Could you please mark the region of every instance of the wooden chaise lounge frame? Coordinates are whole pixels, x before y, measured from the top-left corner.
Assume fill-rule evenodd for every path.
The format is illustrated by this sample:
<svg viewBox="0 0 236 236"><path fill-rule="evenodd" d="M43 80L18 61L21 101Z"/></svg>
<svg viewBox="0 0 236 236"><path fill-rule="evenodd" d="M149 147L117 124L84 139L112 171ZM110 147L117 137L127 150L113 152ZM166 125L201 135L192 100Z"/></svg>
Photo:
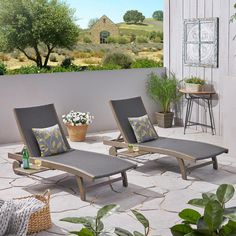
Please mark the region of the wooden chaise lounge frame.
<svg viewBox="0 0 236 236"><path fill-rule="evenodd" d="M18 127L25 145L27 145L30 155L30 162L34 163L36 159L40 159L43 170L60 170L75 175L78 184L81 200L86 201L86 191L90 188L96 186L100 186L113 183L122 180L124 188L128 186L126 171L136 167L136 165L127 161L121 159L117 159L107 155L91 152L71 149L71 148L65 136L57 115L55 108L53 104L26 108L20 108L14 109L14 111ZM62 134L65 143L68 149L67 152L48 157L40 157L40 153L38 145L31 128L43 128L52 126L58 124ZM16 160L13 164L13 168L19 166L22 161L22 155L19 153L8 153L8 158ZM121 177L114 178L86 187L84 183L84 179L91 182L106 177L110 177L121 173Z"/></svg>
<svg viewBox="0 0 236 236"><path fill-rule="evenodd" d="M187 172L197 168L212 164L214 169L218 169L217 156L223 153L228 153L228 149L217 146L210 144L200 142L184 140L177 139L173 139L160 137L156 140L139 144L138 145L132 129L128 121L128 117L139 117L147 114L147 112L142 101L141 97L136 97L128 99L120 100L116 100L110 101L110 105L114 116L121 134L119 135L117 139L109 140L105 140L103 143L106 145L111 146L109 150L109 155L117 156L119 149L127 148L129 144L134 144L139 146L139 150L142 151L154 154L154 153L163 154L167 156L175 157L177 159L181 174L183 179L187 179ZM205 159L211 159L210 161L202 162L199 164L195 164L196 162ZM188 168L185 162L187 162L191 165Z"/></svg>

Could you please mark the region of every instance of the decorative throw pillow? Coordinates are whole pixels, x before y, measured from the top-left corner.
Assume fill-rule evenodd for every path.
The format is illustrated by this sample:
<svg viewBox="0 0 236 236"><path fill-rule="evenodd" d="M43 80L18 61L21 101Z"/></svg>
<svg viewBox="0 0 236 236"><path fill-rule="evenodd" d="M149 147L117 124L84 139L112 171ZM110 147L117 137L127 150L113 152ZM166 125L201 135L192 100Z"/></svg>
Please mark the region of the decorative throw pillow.
<svg viewBox="0 0 236 236"><path fill-rule="evenodd" d="M158 136L154 128L149 119L148 115L145 115L141 117L136 117L128 118L130 124L134 132L137 142L140 143L157 139L158 137Z"/></svg>
<svg viewBox="0 0 236 236"><path fill-rule="evenodd" d="M43 128L34 128L32 129L36 139L38 143L42 158L43 157L49 156L65 152L67 151L67 148L64 141L59 127L58 124L51 127Z"/></svg>

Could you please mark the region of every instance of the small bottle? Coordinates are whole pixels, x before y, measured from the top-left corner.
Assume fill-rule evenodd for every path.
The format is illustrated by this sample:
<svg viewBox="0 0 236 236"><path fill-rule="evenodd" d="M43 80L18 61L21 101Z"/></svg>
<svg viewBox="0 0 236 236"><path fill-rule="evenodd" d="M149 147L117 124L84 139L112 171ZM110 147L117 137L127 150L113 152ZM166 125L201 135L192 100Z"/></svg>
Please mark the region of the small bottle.
<svg viewBox="0 0 236 236"><path fill-rule="evenodd" d="M22 155L23 167L25 169L29 169L30 168L29 161L29 153L27 148L26 145L23 149L23 153L22 151L23 157Z"/></svg>

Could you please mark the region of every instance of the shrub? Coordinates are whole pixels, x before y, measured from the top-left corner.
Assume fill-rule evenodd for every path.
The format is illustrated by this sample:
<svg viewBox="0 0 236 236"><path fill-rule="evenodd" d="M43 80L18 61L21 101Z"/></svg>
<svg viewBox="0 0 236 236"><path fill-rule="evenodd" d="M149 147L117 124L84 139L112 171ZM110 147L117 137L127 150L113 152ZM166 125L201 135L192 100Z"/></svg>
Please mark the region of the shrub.
<svg viewBox="0 0 236 236"><path fill-rule="evenodd" d="M11 58L7 55L3 53L1 53L0 56L0 60L5 61L9 61L10 59Z"/></svg>
<svg viewBox="0 0 236 236"><path fill-rule="evenodd" d="M4 63L0 62L0 75L4 75L5 74L7 70L6 71L6 67Z"/></svg>
<svg viewBox="0 0 236 236"><path fill-rule="evenodd" d="M163 32L158 31L160 32L153 31L149 33L148 36L149 40L153 41L154 42L162 42L163 40Z"/></svg>
<svg viewBox="0 0 236 236"><path fill-rule="evenodd" d="M51 54L50 57L50 61L53 62L58 62L58 59L56 54Z"/></svg>
<svg viewBox="0 0 236 236"><path fill-rule="evenodd" d="M158 62L154 60L146 58L142 58L138 59L133 62L131 67L134 68L148 68L157 67L161 67L161 63Z"/></svg>
<svg viewBox="0 0 236 236"><path fill-rule="evenodd" d="M13 75L18 74L32 74L45 73L49 73L66 72L78 72L84 70L84 67L77 66L75 65L70 65L72 66L65 67L59 66L44 68L41 69L35 66L30 66L18 68L19 69L9 70L8 69L7 74Z"/></svg>
<svg viewBox="0 0 236 236"><path fill-rule="evenodd" d="M15 75L16 74L35 74L42 73L40 69L41 68L39 68L36 66L25 66L21 67L17 69L12 70L8 70L7 74Z"/></svg>
<svg viewBox="0 0 236 236"><path fill-rule="evenodd" d="M171 232L173 236L188 235L196 236L200 235L211 236L231 236L236 235L236 214L235 207L226 208L226 203L230 201L233 198L235 190L233 186L226 184L222 184L217 189L216 193L203 193L201 198L191 200L187 203L195 207L199 207L204 209L203 215L197 211L189 208L183 210L179 213L179 217L182 219L182 223L176 225L171 228Z"/></svg>
<svg viewBox="0 0 236 236"><path fill-rule="evenodd" d="M130 41L127 37L121 36L120 35L117 39L118 44L125 44L130 43Z"/></svg>
<svg viewBox="0 0 236 236"><path fill-rule="evenodd" d="M72 65L72 61L70 57L66 57L63 61L62 60L61 67L65 67L66 68Z"/></svg>
<svg viewBox="0 0 236 236"><path fill-rule="evenodd" d="M163 40L159 37L157 37L151 41L153 41L153 42L157 43L161 43L162 41Z"/></svg>
<svg viewBox="0 0 236 236"><path fill-rule="evenodd" d="M123 69L118 65L113 64L110 64L106 65L96 65L98 66L92 65L87 67L87 70L93 71L100 70L114 70Z"/></svg>
<svg viewBox="0 0 236 236"><path fill-rule="evenodd" d="M113 43L117 43L117 37L109 36L107 40L108 45L109 44Z"/></svg>
<svg viewBox="0 0 236 236"><path fill-rule="evenodd" d="M114 53L110 53L106 55L103 61L103 65L107 65L111 64L114 65L114 64L119 66L123 69L127 69L130 68L133 61L129 55L119 52L112 52Z"/></svg>
<svg viewBox="0 0 236 236"><path fill-rule="evenodd" d="M87 43L92 43L92 40L87 36L86 35L83 39L83 42L89 44Z"/></svg>
<svg viewBox="0 0 236 236"><path fill-rule="evenodd" d="M144 36L138 36L136 39L136 43L148 43L148 38Z"/></svg>

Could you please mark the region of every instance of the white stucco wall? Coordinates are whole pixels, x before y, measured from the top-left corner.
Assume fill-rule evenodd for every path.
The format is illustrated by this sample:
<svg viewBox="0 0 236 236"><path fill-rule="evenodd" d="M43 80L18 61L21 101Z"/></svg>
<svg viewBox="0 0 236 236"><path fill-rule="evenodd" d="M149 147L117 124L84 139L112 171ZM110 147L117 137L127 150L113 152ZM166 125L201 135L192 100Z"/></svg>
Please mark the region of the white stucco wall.
<svg viewBox="0 0 236 236"><path fill-rule="evenodd" d="M136 96L142 96L147 109L151 116L159 108L146 94L146 83L147 75L152 72L165 73L165 68L158 69L154 68L152 69L139 69L108 71L96 71L90 72L68 73L42 74L34 75L0 76L0 144L16 142L20 140L19 134L13 114L13 108L20 107L34 106L43 104L54 103L60 119L62 114L69 112L70 110L87 111L91 112L95 117L94 123L90 127L89 131L99 131L112 129L116 129L116 125L109 106L108 101L112 99L121 99Z"/></svg>

